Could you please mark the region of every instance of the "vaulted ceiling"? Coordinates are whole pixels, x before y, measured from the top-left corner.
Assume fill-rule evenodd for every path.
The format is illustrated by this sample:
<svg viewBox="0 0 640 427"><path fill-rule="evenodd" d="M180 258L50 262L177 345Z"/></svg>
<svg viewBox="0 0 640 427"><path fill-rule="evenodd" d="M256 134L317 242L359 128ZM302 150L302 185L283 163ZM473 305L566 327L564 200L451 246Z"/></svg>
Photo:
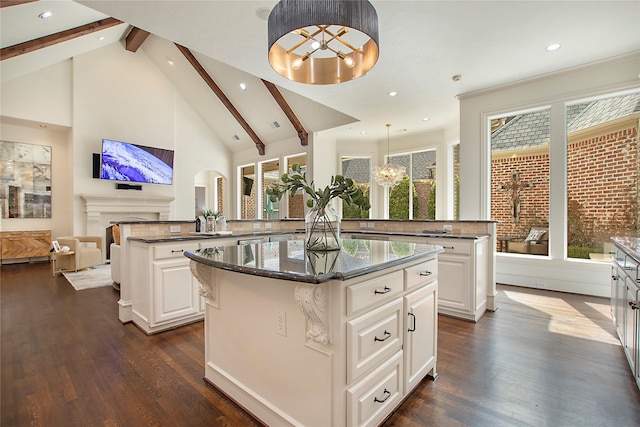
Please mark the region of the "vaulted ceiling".
<svg viewBox="0 0 640 427"><path fill-rule="evenodd" d="M0 40L4 55L0 67L2 83L111 43L123 43L133 27L152 34L139 47L162 70L184 97L233 152L258 145L250 132L265 144L289 138L303 138L297 126L308 132L324 131L347 140L386 138L386 123L392 123L392 136L458 126L458 104L457 95L509 83L635 52L640 51L640 1L371 1L379 15L381 55L378 63L368 75L353 81L337 85L313 86L288 81L272 70L267 61L267 15L277 1L245 1L41 0L37 1L2 1ZM4 59L6 48L40 38L44 47L47 35L114 18L122 22L100 30L89 28L81 36ZM213 90L201 90L210 87L179 47L186 48L249 126L249 132ZM545 47L555 41L563 46L555 52L545 52ZM49 9L55 14L49 20L38 19L38 14ZM387 96L389 91L398 91L398 97ZM247 84L247 90L240 90L239 83ZM299 123L289 120L292 112Z"/></svg>

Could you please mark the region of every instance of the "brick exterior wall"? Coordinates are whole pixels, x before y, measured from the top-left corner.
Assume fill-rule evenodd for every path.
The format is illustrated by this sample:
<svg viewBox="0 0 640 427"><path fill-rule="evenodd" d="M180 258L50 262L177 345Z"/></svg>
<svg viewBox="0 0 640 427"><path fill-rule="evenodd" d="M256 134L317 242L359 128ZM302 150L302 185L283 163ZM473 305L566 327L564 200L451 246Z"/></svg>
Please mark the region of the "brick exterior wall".
<svg viewBox="0 0 640 427"><path fill-rule="evenodd" d="M634 126L574 142L569 144L567 173L568 181L569 218L573 217L571 209L580 209L575 214L580 216L583 228L580 232L584 234L592 233L597 242L614 234L624 235L636 228L638 219L638 127Z"/></svg>
<svg viewBox="0 0 640 427"><path fill-rule="evenodd" d="M586 227L578 233L592 233L584 238L602 242L612 235L628 233L636 229L638 222L638 203L639 199L638 184L639 165L638 160L638 128L636 123L624 129L608 131L601 135L578 140L568 144L567 161L568 199L579 204L581 208L578 212L575 203L569 203L569 237L572 238L572 214ZM491 210L492 219L500 221L497 225L497 236L516 237L525 237L532 226L548 226L549 204L549 154L492 159ZM519 171L521 181L529 181L533 187L521 190L520 222L512 221L510 206L510 192L500 189L500 184L511 182L512 171Z"/></svg>
<svg viewBox="0 0 640 427"><path fill-rule="evenodd" d="M530 156L519 156L514 158L494 159L492 163L491 196L491 218L500 222L497 225L497 235L511 237L525 237L532 226L547 226L549 211L549 154L537 154ZM533 187L520 190L520 221L515 223L512 219L511 206L511 192L499 188L502 183L510 183L512 179L511 174L515 171L520 172L520 182L529 182Z"/></svg>

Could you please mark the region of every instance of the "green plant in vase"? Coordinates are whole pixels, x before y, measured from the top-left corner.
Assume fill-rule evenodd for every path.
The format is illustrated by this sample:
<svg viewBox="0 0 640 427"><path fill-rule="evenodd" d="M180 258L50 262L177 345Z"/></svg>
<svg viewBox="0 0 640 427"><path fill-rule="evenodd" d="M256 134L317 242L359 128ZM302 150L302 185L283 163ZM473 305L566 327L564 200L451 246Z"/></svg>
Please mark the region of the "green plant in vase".
<svg viewBox="0 0 640 427"><path fill-rule="evenodd" d="M316 189L313 182L307 182L306 175L302 170L299 164L294 164L290 173L285 173L281 176L280 181L266 188L266 193L272 202L278 202L288 191L292 197L300 188L308 195L307 204L310 210L305 219L307 237L306 246L309 251L328 251L340 249L339 231L340 225L340 217L332 207L330 203L337 196L350 206L356 206L363 210L367 210L371 207L369 201L354 181L341 175L332 176L330 184L323 189Z"/></svg>

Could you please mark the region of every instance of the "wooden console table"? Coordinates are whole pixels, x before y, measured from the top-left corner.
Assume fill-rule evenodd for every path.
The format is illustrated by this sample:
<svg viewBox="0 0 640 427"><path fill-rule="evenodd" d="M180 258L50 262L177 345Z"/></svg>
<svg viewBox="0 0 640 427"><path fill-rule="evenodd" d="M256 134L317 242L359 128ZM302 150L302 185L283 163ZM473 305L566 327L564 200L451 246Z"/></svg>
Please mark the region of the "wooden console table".
<svg viewBox="0 0 640 427"><path fill-rule="evenodd" d="M27 259L41 257L48 257L51 249L51 230L34 230L32 231L8 231L0 232L0 261L12 259Z"/></svg>

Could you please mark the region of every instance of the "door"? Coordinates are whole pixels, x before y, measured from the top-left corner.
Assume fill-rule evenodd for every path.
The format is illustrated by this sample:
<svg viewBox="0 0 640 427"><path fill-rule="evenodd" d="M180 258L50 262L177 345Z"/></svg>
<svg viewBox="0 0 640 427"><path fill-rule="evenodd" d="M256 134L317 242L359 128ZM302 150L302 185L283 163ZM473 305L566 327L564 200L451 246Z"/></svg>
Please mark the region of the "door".
<svg viewBox="0 0 640 427"><path fill-rule="evenodd" d="M431 375L435 377L435 370L437 350L437 320L438 282L435 281L405 296L405 383L405 396L431 371Z"/></svg>

